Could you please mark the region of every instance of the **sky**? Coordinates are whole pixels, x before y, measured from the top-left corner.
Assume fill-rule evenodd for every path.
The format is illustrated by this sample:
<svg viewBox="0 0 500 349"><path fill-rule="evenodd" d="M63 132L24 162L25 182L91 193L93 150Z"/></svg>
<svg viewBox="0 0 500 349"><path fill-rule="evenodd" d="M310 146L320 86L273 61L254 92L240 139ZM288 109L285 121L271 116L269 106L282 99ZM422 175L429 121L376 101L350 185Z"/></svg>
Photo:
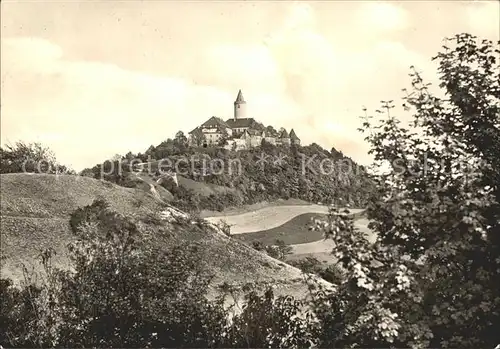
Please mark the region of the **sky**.
<svg viewBox="0 0 500 349"><path fill-rule="evenodd" d="M233 117L233 103L240 88L247 102L247 114L266 125L294 129L304 144L315 142L328 149L333 147L363 164L369 162L368 147L358 129L363 106L371 112L378 108L381 100L394 100L397 107L401 104L402 89L410 86L409 67L414 65L428 82L437 84L436 65L430 60L441 48L443 38L466 32L492 40L499 40L499 1L403 1L345 1L302 2L280 1L90 1L5 1L1 1L1 144L12 144L17 141L40 142L54 150L60 162L79 170L92 166L117 154L144 152L151 145L157 145L181 130L187 133L213 115L226 119ZM403 120L409 116L396 107L397 116Z"/></svg>

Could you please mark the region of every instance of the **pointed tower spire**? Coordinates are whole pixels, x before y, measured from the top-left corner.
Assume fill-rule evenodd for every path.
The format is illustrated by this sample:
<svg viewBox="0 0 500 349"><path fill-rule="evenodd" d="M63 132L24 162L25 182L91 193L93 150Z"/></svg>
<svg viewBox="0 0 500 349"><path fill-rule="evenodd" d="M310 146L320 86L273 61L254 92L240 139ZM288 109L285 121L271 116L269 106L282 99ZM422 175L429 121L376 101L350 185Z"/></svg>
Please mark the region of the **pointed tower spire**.
<svg viewBox="0 0 500 349"><path fill-rule="evenodd" d="M289 134L290 138L292 144L300 145L300 140L293 129L292 129Z"/></svg>
<svg viewBox="0 0 500 349"><path fill-rule="evenodd" d="M235 103L245 103L241 89L240 89L237 96Z"/></svg>

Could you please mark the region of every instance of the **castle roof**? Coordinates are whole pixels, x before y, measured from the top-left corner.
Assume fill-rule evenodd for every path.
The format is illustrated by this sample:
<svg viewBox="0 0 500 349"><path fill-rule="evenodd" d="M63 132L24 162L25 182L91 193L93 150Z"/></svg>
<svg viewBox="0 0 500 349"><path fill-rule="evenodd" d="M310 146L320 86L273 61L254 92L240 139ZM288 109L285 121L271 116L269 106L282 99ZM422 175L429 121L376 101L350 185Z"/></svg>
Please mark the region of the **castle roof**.
<svg viewBox="0 0 500 349"><path fill-rule="evenodd" d="M279 136L280 139L287 138L289 138L289 136L286 130L287 129L283 129L283 130Z"/></svg>
<svg viewBox="0 0 500 349"><path fill-rule="evenodd" d="M210 118L199 127L220 127L229 128L228 124L218 117L213 116Z"/></svg>
<svg viewBox="0 0 500 349"><path fill-rule="evenodd" d="M246 138L250 136L250 135L248 131L249 130L245 130L240 137L240 139L248 139Z"/></svg>
<svg viewBox="0 0 500 349"><path fill-rule="evenodd" d="M201 129L198 127L196 127L196 128L189 132L188 134L202 133Z"/></svg>
<svg viewBox="0 0 500 349"><path fill-rule="evenodd" d="M224 123L230 128L240 128L251 127L255 122L254 118L243 118L239 119L229 119Z"/></svg>
<svg viewBox="0 0 500 349"><path fill-rule="evenodd" d="M235 103L246 103L243 97L243 95L241 89L240 89L238 93L237 97L235 101Z"/></svg>
<svg viewBox="0 0 500 349"><path fill-rule="evenodd" d="M299 140L299 139L294 130L293 129L290 131L290 135L289 135L291 139L298 140Z"/></svg>

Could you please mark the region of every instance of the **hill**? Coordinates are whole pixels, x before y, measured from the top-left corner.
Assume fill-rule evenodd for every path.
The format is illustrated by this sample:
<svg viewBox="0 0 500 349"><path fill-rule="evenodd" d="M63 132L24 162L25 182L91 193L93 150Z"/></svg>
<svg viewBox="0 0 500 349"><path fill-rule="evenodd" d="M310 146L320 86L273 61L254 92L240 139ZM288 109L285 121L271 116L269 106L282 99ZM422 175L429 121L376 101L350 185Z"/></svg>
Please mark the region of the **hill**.
<svg viewBox="0 0 500 349"><path fill-rule="evenodd" d="M167 141L155 147L151 146L144 154L130 154L104 162L81 172L98 179L104 179L125 187L134 187L135 183L129 180L129 174L139 170L156 181L166 173L177 172L179 187L167 180L159 183L173 195L172 205L184 210L193 212L208 211L219 211L266 202L294 199L312 203L322 203L344 205L348 204L355 207L365 207L369 197L373 191L373 185L364 167L357 164L351 159L334 149L328 151L315 144L307 146L276 146L265 142L251 149L235 150L213 147L205 148L175 145L173 141Z"/></svg>
<svg viewBox="0 0 500 349"><path fill-rule="evenodd" d="M181 186L189 190L192 190L199 194L203 196L207 196L228 193L236 194L239 192L235 189L226 187L210 183L200 182L177 174L178 182L179 186Z"/></svg>
<svg viewBox="0 0 500 349"><path fill-rule="evenodd" d="M33 263L40 251L47 247L52 247L57 253L54 263L63 268L69 267L65 247L74 237L70 229L69 220L71 213L78 208L90 204L96 199L103 198L110 203L112 209L121 214L142 217L167 213L171 215L186 215L159 200L153 193L138 189L126 188L107 182L81 176L29 174L4 174L0 176L1 186L1 242L3 259L2 264L2 275L11 277L18 280L22 275L21 263ZM225 282L238 285L254 281L258 286L279 285L277 292L300 294L306 292L306 287L302 283L303 276L299 270L259 252L234 239L227 237L213 225L200 220L186 221L174 223L165 219L160 225L151 224L147 227L158 236L158 243L168 246L178 241L197 241L205 247L205 262L217 276L213 285L219 285Z"/></svg>

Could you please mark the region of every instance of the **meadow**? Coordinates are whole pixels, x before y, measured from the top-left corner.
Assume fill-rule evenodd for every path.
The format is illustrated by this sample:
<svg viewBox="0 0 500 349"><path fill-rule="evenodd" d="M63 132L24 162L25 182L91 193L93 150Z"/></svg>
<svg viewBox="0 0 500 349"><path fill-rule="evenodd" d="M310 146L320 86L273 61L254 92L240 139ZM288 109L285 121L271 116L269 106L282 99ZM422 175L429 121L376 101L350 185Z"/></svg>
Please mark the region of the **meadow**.
<svg viewBox="0 0 500 349"><path fill-rule="evenodd" d="M224 214L204 218L213 223L217 223L222 220L231 225L231 234L234 238L250 245L254 242L259 242L265 245L273 245L278 239L293 247L292 253L287 260L301 259L307 257L314 257L326 263L333 262L331 252L335 246L331 240L325 240L322 232L311 230L310 227L313 220L326 217L328 206L315 204L303 205L298 204L286 205L280 203L276 205L269 204L260 208L243 212ZM368 228L369 221L363 216L363 209L348 209L355 218L355 226L367 235L369 241L374 241L375 237Z"/></svg>

